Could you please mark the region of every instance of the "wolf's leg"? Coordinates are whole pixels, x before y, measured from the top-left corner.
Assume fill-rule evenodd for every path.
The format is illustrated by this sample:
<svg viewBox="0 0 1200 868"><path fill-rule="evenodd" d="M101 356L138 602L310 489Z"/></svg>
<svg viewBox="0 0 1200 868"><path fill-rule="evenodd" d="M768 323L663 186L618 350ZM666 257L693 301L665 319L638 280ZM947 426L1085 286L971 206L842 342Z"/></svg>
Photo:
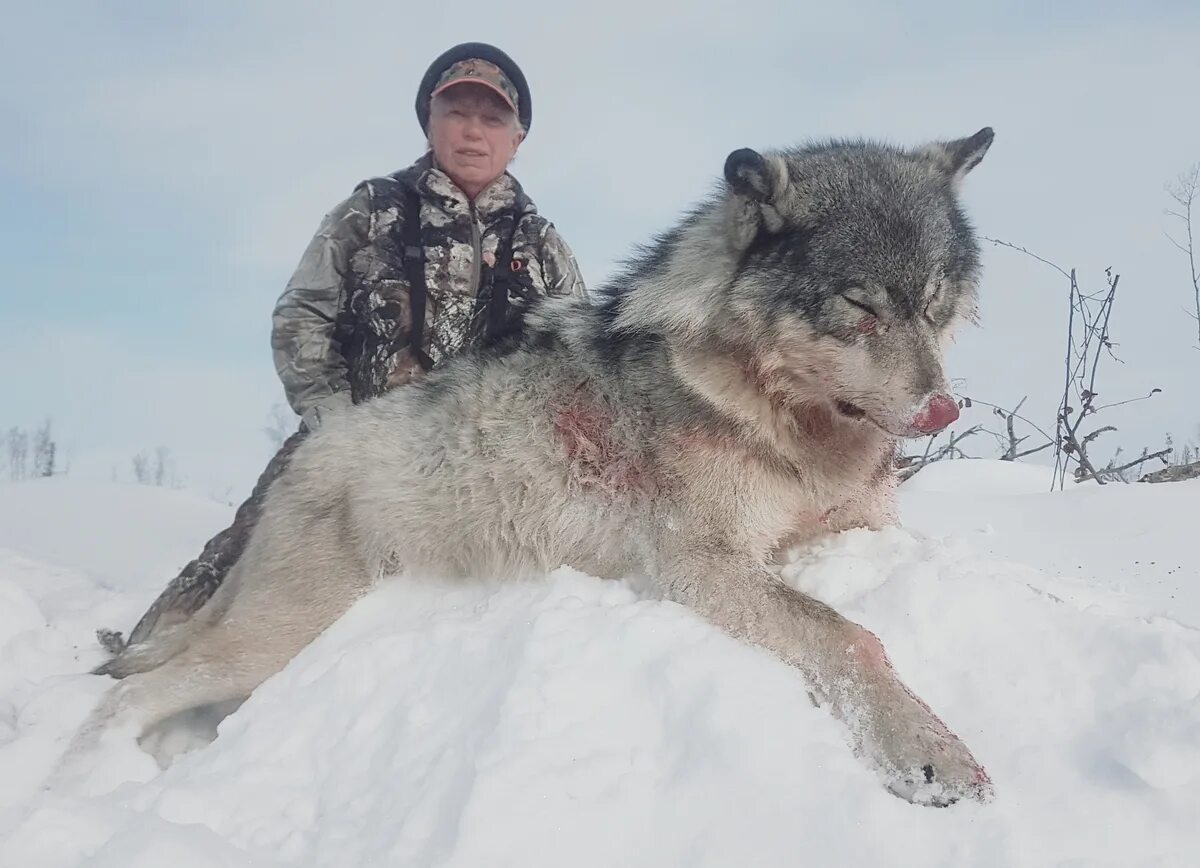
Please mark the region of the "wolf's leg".
<svg viewBox="0 0 1200 868"><path fill-rule="evenodd" d="M293 522L264 520L261 526L264 535L251 544L228 587L221 591L233 599L217 601L178 629L187 633L177 636L166 631L146 645L132 648L118 660L161 642L178 638L153 659L138 662L125 682L112 690L81 731L81 740L95 742L103 731L115 728L130 729L137 735L167 717L198 706L245 698L263 681L283 667L350 607L374 581L358 554L343 539L341 522L328 520L330 515L343 513L332 496L322 503L327 518L313 524L305 514Z"/></svg>
<svg viewBox="0 0 1200 868"><path fill-rule="evenodd" d="M986 800L991 796L991 780L963 743L899 680L879 640L870 632L848 620L829 607L786 586L765 567L736 554L693 550L664 565L660 578L668 595L692 608L734 636L768 649L803 672L815 699L848 726L854 749L878 766L891 792L916 803L946 805L964 797Z"/></svg>
<svg viewBox="0 0 1200 868"><path fill-rule="evenodd" d="M49 787L74 789L84 785L104 759L104 742L109 737L136 739L156 724L180 712L222 702L245 699L263 681L287 662L287 656L268 653L248 654L222 653L214 657L212 649L223 642L217 627L196 638L197 648L189 648L157 668L132 675L112 687L78 730L48 780Z"/></svg>
<svg viewBox="0 0 1200 868"><path fill-rule="evenodd" d="M281 475L290 463L291 456L308 434L302 429L286 440L259 477L250 496L238 509L232 524L207 542L199 556L187 564L162 592L134 627L127 642L121 641L119 633L105 629L97 631L99 641L110 652L118 654L126 648L144 643L162 630L173 627L189 619L210 599L244 551L251 534L258 521L266 495L273 481ZM97 674L109 674L122 678L122 666L105 664L95 670Z"/></svg>

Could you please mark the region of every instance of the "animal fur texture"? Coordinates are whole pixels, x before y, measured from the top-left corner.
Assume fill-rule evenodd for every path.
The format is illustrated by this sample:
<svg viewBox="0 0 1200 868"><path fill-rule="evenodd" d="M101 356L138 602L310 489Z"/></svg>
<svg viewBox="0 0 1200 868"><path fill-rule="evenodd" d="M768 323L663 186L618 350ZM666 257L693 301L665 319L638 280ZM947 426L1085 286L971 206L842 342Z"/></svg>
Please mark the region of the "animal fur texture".
<svg viewBox="0 0 1200 868"><path fill-rule="evenodd" d="M65 764L80 763L107 730L137 733L180 711L245 697L317 636L385 574L540 576L564 563L597 576L648 575L665 598L685 604L733 636L767 649L800 671L814 699L845 723L850 744L897 795L925 805L991 797L991 781L963 743L900 681L877 638L828 606L786 586L769 567L781 548L855 526L878 527L893 521L893 462L898 439L940 431L958 416L942 367L943 348L956 323L972 317L980 268L977 242L957 200L958 185L989 148L994 134L987 128L968 138L911 150L865 142L836 142L762 154L746 149L730 154L719 189L637 257L595 302L551 299L530 310L522 332L504 347L453 361L423 380L335 416L296 451L291 468L274 484L246 553L211 601L189 621L126 651L108 669L122 676L75 739Z"/></svg>

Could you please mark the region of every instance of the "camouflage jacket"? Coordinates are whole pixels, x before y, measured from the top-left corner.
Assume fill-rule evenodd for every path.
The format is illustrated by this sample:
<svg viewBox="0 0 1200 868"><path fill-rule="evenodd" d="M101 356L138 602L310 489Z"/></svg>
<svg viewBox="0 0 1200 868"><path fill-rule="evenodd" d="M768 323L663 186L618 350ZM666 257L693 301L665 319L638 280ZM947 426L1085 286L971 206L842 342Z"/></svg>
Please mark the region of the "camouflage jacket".
<svg viewBox="0 0 1200 868"><path fill-rule="evenodd" d="M535 295L587 295L574 255L550 222L543 218L512 175L504 174L472 201L441 171L433 166L429 154L407 169L360 184L350 197L328 213L273 311L272 344L276 367L293 410L315 423L321 413L353 400L357 403L410 380L423 370L410 346L411 329L410 294L404 266L402 231L405 194L414 189L420 194L421 235L427 291L423 350L435 365L482 338L497 251L511 236L513 265L521 282L505 281L514 311Z"/></svg>

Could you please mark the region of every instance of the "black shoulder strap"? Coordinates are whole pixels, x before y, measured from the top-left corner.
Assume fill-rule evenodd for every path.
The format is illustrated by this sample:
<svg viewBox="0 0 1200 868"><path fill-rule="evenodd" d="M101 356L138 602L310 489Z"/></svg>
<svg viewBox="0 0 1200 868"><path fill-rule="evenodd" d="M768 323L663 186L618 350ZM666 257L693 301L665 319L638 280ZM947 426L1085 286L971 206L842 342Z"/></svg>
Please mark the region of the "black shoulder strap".
<svg viewBox="0 0 1200 868"><path fill-rule="evenodd" d="M514 265L518 260L513 260L513 245L519 219L515 214L512 220L511 231L501 236L496 253L495 265L493 269L488 301L486 334L490 341L498 338L507 328L509 297L509 286Z"/></svg>
<svg viewBox="0 0 1200 868"><path fill-rule="evenodd" d="M414 356L427 371L433 367L433 363L424 350L424 332L427 296L425 276L424 248L421 233L420 209L421 203L419 192L409 188L405 194L402 234L404 264L409 286L411 322L410 349Z"/></svg>

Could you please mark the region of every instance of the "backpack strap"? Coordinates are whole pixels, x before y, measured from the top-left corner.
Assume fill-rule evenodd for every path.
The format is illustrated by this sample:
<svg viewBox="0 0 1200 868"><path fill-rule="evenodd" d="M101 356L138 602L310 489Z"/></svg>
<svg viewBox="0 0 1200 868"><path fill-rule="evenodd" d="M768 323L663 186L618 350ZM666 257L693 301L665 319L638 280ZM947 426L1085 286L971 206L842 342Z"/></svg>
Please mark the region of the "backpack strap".
<svg viewBox="0 0 1200 868"><path fill-rule="evenodd" d="M433 360L424 352L424 332L427 298L424 249L421 233L420 211L421 201L419 193L414 189L408 189L405 194L402 234L404 268L408 279L411 320L410 351L427 372L433 367Z"/></svg>
<svg viewBox="0 0 1200 868"><path fill-rule="evenodd" d="M514 256L515 236L523 216L517 213L513 218L509 232L502 236L498 245L495 265L491 271L487 305L485 337L488 343L494 343L513 334L519 327L513 318L513 300L523 307L539 295L529 273L529 263L525 258Z"/></svg>
<svg viewBox="0 0 1200 868"><path fill-rule="evenodd" d="M486 336L489 341L495 340L505 331L507 321L509 302L509 282L513 264L513 245L518 219L514 214L511 231L502 236L499 242L496 254L495 264L492 270L487 308Z"/></svg>

